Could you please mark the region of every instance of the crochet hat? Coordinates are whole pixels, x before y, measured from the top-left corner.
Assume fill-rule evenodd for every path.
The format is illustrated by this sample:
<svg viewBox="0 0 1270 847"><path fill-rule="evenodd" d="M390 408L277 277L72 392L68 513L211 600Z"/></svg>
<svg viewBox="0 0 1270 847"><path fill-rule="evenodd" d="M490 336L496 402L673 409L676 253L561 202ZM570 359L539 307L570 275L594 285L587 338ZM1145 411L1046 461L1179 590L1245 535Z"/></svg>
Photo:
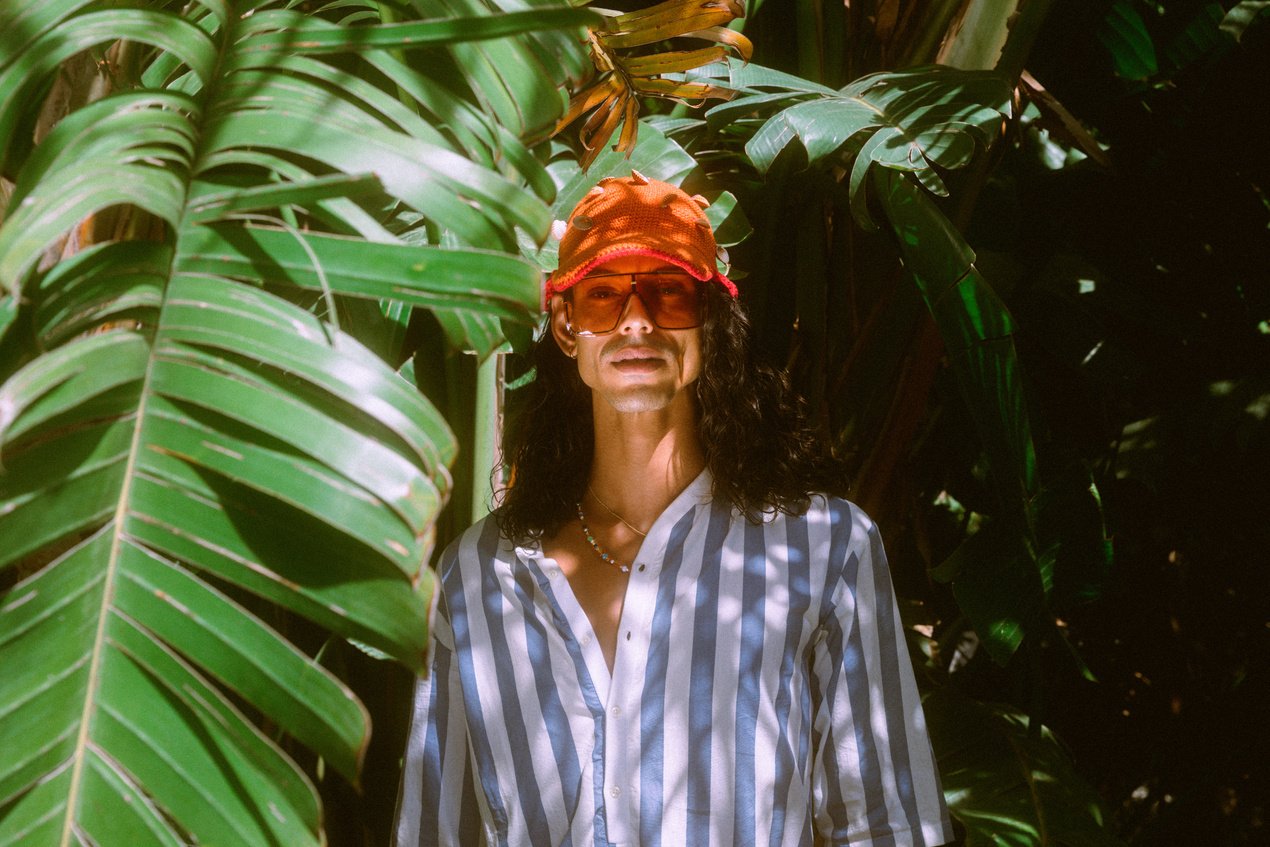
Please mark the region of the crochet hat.
<svg viewBox="0 0 1270 847"><path fill-rule="evenodd" d="M560 238L559 267L547 280L547 296L567 290L600 264L619 257L634 255L650 256L681 268L699 280L717 282L735 298L737 294L736 286L715 268L718 251L710 223L702 210L709 203L700 196L691 197L679 188L632 171L631 177L613 177L602 179L575 207Z"/></svg>

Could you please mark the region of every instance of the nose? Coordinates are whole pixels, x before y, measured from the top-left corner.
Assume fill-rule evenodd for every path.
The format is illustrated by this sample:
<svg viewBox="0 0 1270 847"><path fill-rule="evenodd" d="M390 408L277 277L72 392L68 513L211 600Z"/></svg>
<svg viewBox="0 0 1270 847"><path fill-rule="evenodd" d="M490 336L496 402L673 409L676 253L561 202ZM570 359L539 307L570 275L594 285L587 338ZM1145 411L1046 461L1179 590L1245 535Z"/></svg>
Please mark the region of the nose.
<svg viewBox="0 0 1270 847"><path fill-rule="evenodd" d="M618 332L625 333L651 332L654 326L645 304L636 289L632 286L617 327Z"/></svg>

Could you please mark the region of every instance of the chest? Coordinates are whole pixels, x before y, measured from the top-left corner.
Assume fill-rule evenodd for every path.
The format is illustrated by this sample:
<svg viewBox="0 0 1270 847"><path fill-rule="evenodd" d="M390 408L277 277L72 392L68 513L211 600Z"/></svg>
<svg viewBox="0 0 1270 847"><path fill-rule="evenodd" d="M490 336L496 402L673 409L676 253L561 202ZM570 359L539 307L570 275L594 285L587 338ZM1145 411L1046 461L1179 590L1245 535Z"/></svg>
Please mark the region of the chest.
<svg viewBox="0 0 1270 847"><path fill-rule="evenodd" d="M622 588L609 583L599 593L621 592L620 604L604 609L608 652L600 644L601 633L574 588L588 583L567 578L560 553L546 545L485 582L483 625L469 613L456 623L455 642L469 724L484 727L475 743L489 746L488 774L509 767L532 776L501 797L507 810L528 810L519 786L560 786L558 810L546 812L544 819L571 821L585 841L599 820L612 843L639 844L641 822L667 826L678 835L666 843L687 843L680 824L716 805L729 821L734 807L754 807L754 797L734 798L737 768L762 762L762 781L773 779L772 762L779 757L789 765L781 783L800 809L808 808L798 776L809 768L812 677L821 629L825 576L801 559L739 547L728 553L674 538L664 551L641 550ZM660 808L645 815L641 798L655 784ZM696 785L713 768L720 774L718 787ZM475 585L470 581L463 584L474 600ZM762 798L777 797L775 791L761 790Z"/></svg>
<svg viewBox="0 0 1270 847"><path fill-rule="evenodd" d="M583 630L577 638L588 640L588 634L597 643L610 674L614 664L619 630L629 582L629 564L624 571L615 562L632 562L638 552L638 545L626 550L613 550L614 562L604 560L589 545L581 543L582 534L578 532L570 535L562 534L544 544L543 553L546 567L557 569L562 579L558 580L559 596L555 599L558 607L562 600L567 606L571 600L582 612L575 627ZM581 626L583 617L587 626Z"/></svg>
<svg viewBox="0 0 1270 847"><path fill-rule="evenodd" d="M756 674L762 666L769 674L803 661L831 604L831 579L823 558L738 540L734 544L708 545L690 538L661 550L636 548L628 554L629 574L603 562L587 546L545 544L539 556L520 562L522 578L504 578L499 587L498 615L508 631L538 630L561 659L568 656L576 663L579 682L591 681L600 700L606 700L610 687L634 695L654 675L717 676L722 684Z"/></svg>

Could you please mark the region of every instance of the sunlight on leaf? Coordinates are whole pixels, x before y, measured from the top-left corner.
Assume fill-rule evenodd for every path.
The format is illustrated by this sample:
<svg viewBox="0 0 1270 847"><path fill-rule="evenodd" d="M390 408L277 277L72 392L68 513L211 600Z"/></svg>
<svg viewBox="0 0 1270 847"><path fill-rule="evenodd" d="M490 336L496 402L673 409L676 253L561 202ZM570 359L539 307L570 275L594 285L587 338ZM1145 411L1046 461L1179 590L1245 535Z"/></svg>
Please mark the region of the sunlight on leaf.
<svg viewBox="0 0 1270 847"><path fill-rule="evenodd" d="M514 253L518 237L543 238L555 187L523 138L552 125L564 107L561 69L585 61L580 49L542 29L574 28L595 14L585 10L492 12L484 3L464 13L382 21L367 4L332 3L301 13L259 1L228 5L214 0L158 11L58 0L0 7L0 137L7 182L0 228L0 519L0 813L0 844L88 844L123 847L196 843L302 847L327 843L314 773L328 767L357 789L370 735L370 715L349 687L304 648L313 628L419 671L424 661L437 516L454 489L455 434L434 404L396 370L412 354L411 309L447 322L436 349L497 346L506 323L528 325L536 318L540 273ZM34 106L65 58L84 51L103 56L102 90L48 128ZM443 61L447 52L518 60L463 76ZM306 772L291 756L302 747L323 764Z"/></svg>

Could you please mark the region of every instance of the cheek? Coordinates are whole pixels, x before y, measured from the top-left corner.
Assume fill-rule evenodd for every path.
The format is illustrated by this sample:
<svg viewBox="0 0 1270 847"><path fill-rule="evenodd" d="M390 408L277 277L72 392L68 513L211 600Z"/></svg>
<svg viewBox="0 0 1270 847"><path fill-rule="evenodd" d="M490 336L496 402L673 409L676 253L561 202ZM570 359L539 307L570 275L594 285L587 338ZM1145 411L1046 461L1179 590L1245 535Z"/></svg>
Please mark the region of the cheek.
<svg viewBox="0 0 1270 847"><path fill-rule="evenodd" d="M594 346L589 339L577 339L577 356L575 360L581 380L589 387L595 387L598 371L598 350L592 349Z"/></svg>
<svg viewBox="0 0 1270 847"><path fill-rule="evenodd" d="M692 339L685 344L681 352L681 382L685 385L692 384L700 375L702 364L702 350L698 339Z"/></svg>

